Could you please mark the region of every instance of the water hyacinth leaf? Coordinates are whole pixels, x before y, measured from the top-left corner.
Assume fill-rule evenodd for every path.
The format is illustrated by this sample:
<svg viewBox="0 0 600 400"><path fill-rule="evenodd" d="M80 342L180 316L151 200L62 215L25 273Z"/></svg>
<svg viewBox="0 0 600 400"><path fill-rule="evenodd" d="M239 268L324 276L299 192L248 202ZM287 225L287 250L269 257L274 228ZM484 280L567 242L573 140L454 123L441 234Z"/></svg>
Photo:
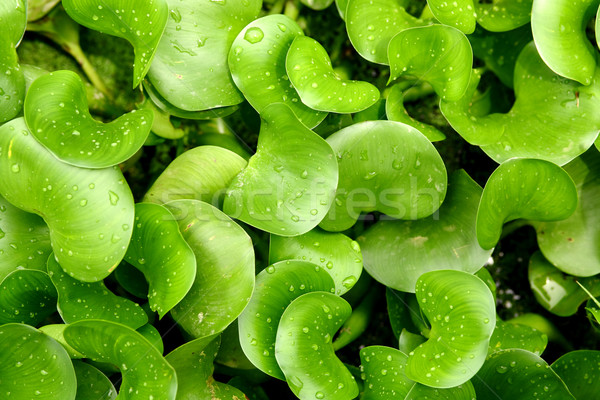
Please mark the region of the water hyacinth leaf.
<svg viewBox="0 0 600 400"><path fill-rule="evenodd" d="M416 296L412 293L400 292L386 287L386 301L388 314L391 326L395 336L399 338L403 330L406 330L414 333L419 331L413 322L411 317L411 313L419 313L419 310L412 309L409 305L410 303L409 298L413 298Z"/></svg>
<svg viewBox="0 0 600 400"><path fill-rule="evenodd" d="M185 152L171 162L154 183L144 197L144 201L161 204L180 199L193 199L203 201L220 207L226 189L234 178L248 164L245 160L231 151L217 146L199 146Z"/></svg>
<svg viewBox="0 0 600 400"><path fill-rule="evenodd" d="M6 32L0 32L0 70L4 71L0 76L0 124L9 121L15 117L21 112L25 95L26 85L24 74L19 64L18 56L15 48L15 44ZM6 26L7 22L3 21L0 13L0 23ZM5 6L0 5L0 8Z"/></svg>
<svg viewBox="0 0 600 400"><path fill-rule="evenodd" d="M2 379L0 383L0 392L5 396L21 400L31 399L56 400L54 399L75 400L77 385L75 372L69 356L62 346L55 340L30 326L19 324L7 324L0 326L0 375Z"/></svg>
<svg viewBox="0 0 600 400"><path fill-rule="evenodd" d="M40 331L52 338L62 345L68 354L71 359L80 359L84 358L84 355L74 349L69 345L66 342L63 334L67 324L49 324L51 325L46 325L39 328Z"/></svg>
<svg viewBox="0 0 600 400"><path fill-rule="evenodd" d="M351 227L358 219L361 212L379 211L391 217L401 219L417 219L426 217L434 213L440 206L445 196L447 187L447 173L441 157L429 140L413 127L392 121L366 121L345 128L328 137L327 141L334 150L338 158L339 168L339 184L334 204L320 226L327 231L342 231Z"/></svg>
<svg viewBox="0 0 600 400"><path fill-rule="evenodd" d="M430 9L435 18L443 24L451 26L458 29L466 34L470 34L474 32L476 25L476 17L474 0L462 0L451 2L443 0L427 0Z"/></svg>
<svg viewBox="0 0 600 400"><path fill-rule="evenodd" d="M561 221L535 223L538 244L545 258L562 271L575 276L591 276L600 273L600 252L598 246L600 239L600 215L594 212L600 205L600 156L595 148L592 148L566 165L564 169L572 178L577 188L578 203L574 213L569 217Z"/></svg>
<svg viewBox="0 0 600 400"><path fill-rule="evenodd" d="M224 212L233 217L265 231L283 236L294 236L306 233L315 227L325 216L333 201L334 192L338 182L338 165L334 152L326 141L300 123L290 108L281 103L275 103L265 108L261 115L261 127L256 154L251 157L246 168L236 176L230 185L223 206Z"/></svg>
<svg viewBox="0 0 600 400"><path fill-rule="evenodd" d="M89 111L86 89L79 75L71 71L64 70L54 72L41 76L32 83L25 99L24 114L28 127L38 141L59 159L69 164L86 168L105 168L124 162L140 149L149 135L154 115L148 110L139 110L128 113L107 124L94 120Z"/></svg>
<svg viewBox="0 0 600 400"><path fill-rule="evenodd" d="M0 184L0 194L16 206L28 212L34 212L42 217L49 226L52 247L60 264L71 276L84 281L98 281L107 276L122 260L131 236L134 213L133 196L120 170L115 167L97 170L83 169L60 162L31 135L23 119L19 118L0 127L0 174L3 178Z"/></svg>
<svg viewBox="0 0 600 400"><path fill-rule="evenodd" d="M348 36L353 46L360 55L367 60L375 63L388 65L388 45L393 37L400 32L408 28L425 25L425 22L410 15L405 9L408 2L395 0L349 0L347 5L345 19Z"/></svg>
<svg viewBox="0 0 600 400"><path fill-rule="evenodd" d="M221 365L238 371L239 375L243 375L256 373L261 374L246 356L243 351L240 341L238 320L236 320L223 331L221 335L221 345L218 353L215 359L215 362Z"/></svg>
<svg viewBox="0 0 600 400"><path fill-rule="evenodd" d="M377 223L357 238L363 252L365 268L371 276L388 287L405 292L414 292L417 279L425 272L441 269L452 269L475 273L484 265L491 255L491 250L484 250L478 245L475 227L478 207L482 192L481 187L469 177L463 169L452 174L449 181L447 196L440 208L433 216L413 221L384 220Z"/></svg>
<svg viewBox="0 0 600 400"><path fill-rule="evenodd" d="M242 3L204 0L200 1L192 0L179 1L167 0L170 10L165 30L158 46L148 74L149 79L156 90L170 103L176 107L188 111L204 110L239 104L245 99L236 87L230 75L227 60L230 47L238 33L250 22L257 17L262 5L262 0L249 0Z"/></svg>
<svg viewBox="0 0 600 400"><path fill-rule="evenodd" d="M286 70L290 81L298 93L302 102L311 108L318 111L342 113L355 113L366 109L373 105L380 97L379 91L373 84L363 81L342 80L333 69L328 53L319 42L309 37L303 36L297 36L291 44L286 57Z"/></svg>
<svg viewBox="0 0 600 400"><path fill-rule="evenodd" d="M336 356L331 343L332 337L350 315L352 310L350 306L345 300L330 293L322 292L313 292L304 294L296 299L285 309L278 327L275 348L275 356L292 392L301 399L348 399L356 397L359 393L354 377Z"/></svg>
<svg viewBox="0 0 600 400"><path fill-rule="evenodd" d="M392 38L389 44L388 53L391 72L389 83L401 77L407 75L415 77L420 80L429 82L441 99L448 101L459 100L466 92L471 74L473 55L470 43L465 35L457 29L446 25L429 25L431 26L417 27L404 30Z"/></svg>
<svg viewBox="0 0 600 400"><path fill-rule="evenodd" d="M442 270L424 273L416 283L416 294L420 307L432 325L428 341L416 348L409 356L406 366L406 374L409 378L425 385L440 388L447 388L463 384L473 377L484 362L487 354L489 342L493 332L496 319L495 302L489 288L476 276L461 271Z"/></svg>
<svg viewBox="0 0 600 400"><path fill-rule="evenodd" d="M72 323L76 321L90 319L100 319L122 323L134 329L138 328L147 323L148 319L147 315L139 305L125 298L115 295L107 289L103 282L88 283L79 281L67 275L56 261L52 254L48 260L48 273L58 293L58 310L63 320L67 323Z"/></svg>
<svg viewBox="0 0 600 400"><path fill-rule="evenodd" d="M125 39L130 42L134 49L135 55L133 77L133 89L139 85L147 73L166 25L168 16L168 5L166 0L127 0L126 4L119 0L103 0L102 5L93 0L65 0L61 3L70 17L78 23L90 29Z"/></svg>
<svg viewBox="0 0 600 400"><path fill-rule="evenodd" d="M74 359L73 364L77 380L77 395L76 400L85 400L89 399L100 400L114 400L117 396L117 391L112 383L100 370L89 364Z"/></svg>
<svg viewBox="0 0 600 400"><path fill-rule="evenodd" d="M125 256L125 260L142 272L149 284L148 298L152 311L158 312L160 319L187 294L193 284L196 273L196 259L194 253L182 236L179 230L179 226L170 212L161 205L149 203L140 203L135 206L135 220L131 242Z"/></svg>
<svg viewBox="0 0 600 400"><path fill-rule="evenodd" d="M135 267L124 261L115 269L113 275L115 279L127 292L140 299L146 299L149 292L149 285L143 273Z"/></svg>
<svg viewBox="0 0 600 400"><path fill-rule="evenodd" d="M48 275L43 271L19 269L8 274L0 283L0 324L11 323L22 323L35 326L39 324L46 318L56 311L56 307L57 293Z"/></svg>
<svg viewBox="0 0 600 400"><path fill-rule="evenodd" d="M426 341L426 338L419 334L412 333L403 328L398 339L398 349L408 355L411 352L420 345Z"/></svg>
<svg viewBox="0 0 600 400"><path fill-rule="evenodd" d="M160 332L154 326L148 323L135 330L146 338L161 354L164 352L164 346Z"/></svg>
<svg viewBox="0 0 600 400"><path fill-rule="evenodd" d="M346 11L349 0L335 0L335 4L341 19L344 20L345 20Z"/></svg>
<svg viewBox="0 0 600 400"><path fill-rule="evenodd" d="M254 252L251 240L244 230L218 209L206 203L195 200L177 200L164 205L175 217L184 238L192 249L196 257L197 271L195 280L189 292L171 311L172 317L188 334L196 338L216 334L224 330L230 323L236 319L249 302L254 288Z"/></svg>
<svg viewBox="0 0 600 400"><path fill-rule="evenodd" d="M17 269L27 269L44 270L48 256L51 252L50 238L48 228L43 219L34 214L28 213L14 206L10 203L0 196L0 283L11 272Z"/></svg>
<svg viewBox="0 0 600 400"><path fill-rule="evenodd" d="M271 234L269 256L269 263L273 264L279 261L296 259L310 262L318 265L329 273L334 280L336 288L336 294L342 295L350 290L358 280L362 271L362 256L359 244L343 234L326 232L315 229L303 235L292 237L282 237Z"/></svg>
<svg viewBox="0 0 600 400"><path fill-rule="evenodd" d="M101 320L86 320L73 323L67 326L64 331L64 336L68 344L92 360L98 362L107 362L118 366L122 375L119 398L127 399L148 398L174 400L177 389L177 382L175 371L152 344L139 333L128 327L117 323Z"/></svg>
<svg viewBox="0 0 600 400"><path fill-rule="evenodd" d="M282 102L290 107L299 120L307 127L311 129L318 125L326 117L326 113L313 110L301 102L297 92L290 83L286 70L286 56L291 44L296 37L304 35L302 31L295 21L284 15L275 14L260 18L250 23L238 34L231 47L228 60L229 66L234 82L251 105L262 115L266 107L273 103Z"/></svg>
<svg viewBox="0 0 600 400"><path fill-rule="evenodd" d="M553 221L565 219L573 213L577 206L577 191L572 179L563 169L554 164L547 161L535 159L514 159L502 163L492 174L485 185L477 213L477 239L482 248L487 249L493 248L500 238L503 224L521 218L537 221Z"/></svg>
<svg viewBox="0 0 600 400"><path fill-rule="evenodd" d="M543 359L533 353L520 349L510 349L496 352L491 355L477 373L476 378L472 380L478 400L506 399L515 398L545 398L575 399L560 378L548 365Z"/></svg>
<svg viewBox="0 0 600 400"><path fill-rule="evenodd" d="M477 15L477 21L485 30L493 32L504 32L513 30L529 23L531 16L532 3L534 3L534 0L521 0L517 1L509 0L496 0L492 3L487 3L483 1L478 1L475 7L475 11Z"/></svg>
<svg viewBox="0 0 600 400"><path fill-rule="evenodd" d="M498 318L496 321L496 326L490 340L488 354L489 356L496 351L516 348L529 351L539 356L543 353L548 343L548 337L543 333L526 325L515 323L508 323L503 321Z"/></svg>
<svg viewBox="0 0 600 400"><path fill-rule="evenodd" d="M314 10L323 10L328 7L333 3L333 0L301 0L301 3L310 8Z"/></svg>
<svg viewBox="0 0 600 400"><path fill-rule="evenodd" d="M535 43L542 59L556 73L585 85L591 84L594 79L596 64L596 51L586 36L586 25L596 13L600 2L596 0L587 0L574 3L567 0L534 0L531 15L531 26Z"/></svg>
<svg viewBox="0 0 600 400"><path fill-rule="evenodd" d="M27 25L28 1L24 0L16 0L12 1L7 1L0 3L0 24L3 28L3 32L0 35L0 41L6 41L12 44L13 48L18 46L25 32Z"/></svg>
<svg viewBox="0 0 600 400"><path fill-rule="evenodd" d="M593 398L596 394L600 392L600 351L588 350L579 350L564 354L551 365L552 369L562 380L576 399Z"/></svg>
<svg viewBox="0 0 600 400"><path fill-rule="evenodd" d="M35 21L43 17L51 11L61 0L27 0L27 22Z"/></svg>
<svg viewBox="0 0 600 400"><path fill-rule="evenodd" d="M276 336L279 322L284 311L291 302L300 296L311 291L333 292L335 288L335 283L325 269L309 262L292 260L275 263L259 273L256 278L256 287L250 302L239 318L239 334L241 347L248 358L258 369L270 375L283 380L285 377L279 366L275 357Z"/></svg>

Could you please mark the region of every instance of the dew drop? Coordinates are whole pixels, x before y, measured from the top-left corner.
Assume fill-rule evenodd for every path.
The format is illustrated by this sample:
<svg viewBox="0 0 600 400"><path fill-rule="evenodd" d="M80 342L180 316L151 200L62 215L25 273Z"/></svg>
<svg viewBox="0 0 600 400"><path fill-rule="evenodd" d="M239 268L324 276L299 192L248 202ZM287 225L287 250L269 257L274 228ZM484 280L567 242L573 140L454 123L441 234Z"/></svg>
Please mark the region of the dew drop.
<svg viewBox="0 0 600 400"><path fill-rule="evenodd" d="M248 28L244 36L244 39L248 42L252 44L255 44L259 42L264 38L264 34L262 30L257 27Z"/></svg>

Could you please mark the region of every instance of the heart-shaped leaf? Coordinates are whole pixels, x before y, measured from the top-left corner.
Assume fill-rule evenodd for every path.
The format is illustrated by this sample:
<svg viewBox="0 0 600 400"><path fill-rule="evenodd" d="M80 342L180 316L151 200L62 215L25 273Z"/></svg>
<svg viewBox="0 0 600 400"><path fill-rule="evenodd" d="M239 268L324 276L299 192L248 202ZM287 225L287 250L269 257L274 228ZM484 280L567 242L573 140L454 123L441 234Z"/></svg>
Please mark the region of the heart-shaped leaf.
<svg viewBox="0 0 600 400"><path fill-rule="evenodd" d="M107 362L118 366L122 375L119 398L127 399L146 398L174 400L177 389L177 381L175 371L152 344L139 333L128 327L117 323L101 320L85 320L72 323L65 328L64 337L69 345L89 358L97 362Z"/></svg>
<svg viewBox="0 0 600 400"><path fill-rule="evenodd" d="M562 380L576 399L581 399L592 398L600 392L600 351L588 350L579 350L564 354L551 365L552 369Z"/></svg>
<svg viewBox="0 0 600 400"><path fill-rule="evenodd" d="M0 182L0 194L13 204L22 209L42 216L49 227L52 246L60 264L71 276L84 281L98 281L109 275L123 258L132 232L131 227L134 217L134 206L132 194L120 170L116 167L97 170L84 169L62 163L36 141L27 128L22 118L11 121L0 128L0 174L3 178Z"/></svg>
<svg viewBox="0 0 600 400"><path fill-rule="evenodd" d="M124 162L140 149L149 135L154 115L148 110L132 111L107 124L95 121L89 113L86 89L79 75L71 71L56 71L40 77L31 84L25 100L24 112L27 125L35 138L59 159L69 164L87 168L105 168Z"/></svg>
<svg viewBox="0 0 600 400"><path fill-rule="evenodd" d="M234 178L228 190L223 209L229 215L267 232L283 236L294 236L306 233L320 223L331 206L335 189L338 181L338 167L334 152L323 139L300 123L290 108L280 102L264 108L261 115L262 119L257 151L250 159L246 168Z"/></svg>
<svg viewBox="0 0 600 400"><path fill-rule="evenodd" d="M328 53L319 42L309 37L303 36L297 36L291 44L286 57L286 71L291 83L298 93L302 102L314 110L341 113L355 113L367 109L379 99L380 95L379 90L368 82L360 81L342 80L333 70Z"/></svg>
<svg viewBox="0 0 600 400"><path fill-rule="evenodd" d="M28 1L24 0L14 0L12 1L7 1L0 3L0 26L4 27L0 38L6 34L6 40L12 43L13 48L17 46L21 41L26 29L27 23L28 5ZM5 40L3 37L0 41Z"/></svg>
<svg viewBox="0 0 600 400"><path fill-rule="evenodd" d="M406 125L391 121L366 121L345 128L328 137L327 141L334 150L338 158L340 178L335 202L320 226L329 231L342 231L351 227L358 219L361 212L379 211L393 218L406 219L417 219L426 217L432 214L439 208L446 194L447 179L446 170L441 157L428 139L415 129Z"/></svg>
<svg viewBox="0 0 600 400"><path fill-rule="evenodd" d="M5 22L6 17L2 18L2 9L3 5L0 5L0 23L3 27L3 32L0 33L0 70L4 71L0 76L0 124L9 121L18 115L22 110L26 89L25 78L20 66L17 53L15 47L16 43L4 30L9 22ZM7 5L10 3L2 3ZM14 8L14 4L10 5Z"/></svg>
<svg viewBox="0 0 600 400"><path fill-rule="evenodd" d="M70 323L81 320L94 319L100 319L122 323L134 329L138 328L147 323L148 317L142 308L132 301L114 294L107 289L103 282L88 283L79 281L69 276L63 271L52 254L48 260L48 273L58 293L58 310L62 318L66 323Z"/></svg>
<svg viewBox="0 0 600 400"><path fill-rule="evenodd" d="M160 205L148 203L143 203L135 205L135 224L131 241L125 257L127 261L141 271L149 283L148 299L152 310L158 312L160 319L178 303L183 299L190 289L196 275L196 259L194 253L182 236L179 230L179 226L172 215L167 209Z"/></svg>
<svg viewBox="0 0 600 400"><path fill-rule="evenodd" d="M392 38L388 47L388 53L391 72L389 83L403 76L408 75L430 83L436 92L443 100L452 101L459 100L466 92L471 74L473 55L470 43L464 34L457 29L446 25L432 25L403 30Z"/></svg>
<svg viewBox="0 0 600 400"><path fill-rule="evenodd" d="M85 400L89 399L98 400L114 400L117 396L117 392L112 383L100 370L89 364L74 359L73 364L77 380L77 395L76 400Z"/></svg>
<svg viewBox="0 0 600 400"><path fill-rule="evenodd" d="M487 249L493 248L500 238L503 224L507 222L521 218L537 221L553 221L565 219L573 213L577 206L577 192L573 181L563 169L554 164L547 161L535 159L513 159L503 163L494 171L488 180L483 191L477 213L477 239L482 248Z"/></svg>
<svg viewBox="0 0 600 400"><path fill-rule="evenodd" d="M63 333L67 325L65 324L49 324L51 325L46 325L39 328L40 331L52 338L62 345L68 354L71 359L80 359L84 358L84 355L74 349L65 341Z"/></svg>
<svg viewBox="0 0 600 400"><path fill-rule="evenodd" d="M546 347L548 342L548 337L543 333L526 325L515 323L508 323L497 318L496 322L496 326L490 340L488 354L490 355L496 351L510 349L521 349L529 351L537 355L541 355Z"/></svg>
<svg viewBox="0 0 600 400"><path fill-rule="evenodd" d="M478 206L482 191L481 187L471 179L465 171L461 170L451 175L446 198L440 208L433 216L413 221L380 221L357 239L363 251L365 268L371 276L388 287L407 292L414 292L417 279L425 272L441 269L453 269L473 273L477 272L491 256L491 250L484 250L478 245L475 227Z"/></svg>
<svg viewBox="0 0 600 400"><path fill-rule="evenodd" d="M134 48L135 56L133 78L133 89L139 85L147 73L166 25L168 17L168 5L166 0L128 0L126 5L120 0L103 0L101 4L93 0L65 0L61 2L70 17L78 23L88 28L125 39L131 43Z"/></svg>
<svg viewBox="0 0 600 400"><path fill-rule="evenodd" d="M239 318L239 333L241 346L248 359L260 370L279 379L285 379L275 357L275 348L278 325L284 310L293 300L310 291L325 291L334 292L335 284L326 269L305 261L281 261L268 267L256 276L256 288L248 305Z"/></svg>
<svg viewBox="0 0 600 400"><path fill-rule="evenodd" d="M463 384L473 377L484 362L487 354L489 342L493 332L496 319L495 302L491 293L485 283L475 276L461 271L442 270L424 273L416 283L416 294L420 307L431 324L430 339L410 353L405 369L407 377L422 384L438 388L448 388Z"/></svg>
<svg viewBox="0 0 600 400"><path fill-rule="evenodd" d="M475 388L478 400L495 400L499 398L506 399L523 399L528 398L549 399L553 398L562 399L575 399L560 378L547 364L542 358L528 351L519 349L510 349L496 352L489 357L472 381Z"/></svg>
<svg viewBox="0 0 600 400"><path fill-rule="evenodd" d="M241 103L244 99L232 80L227 63L230 46L237 35L246 25L257 17L262 5L262 0L253 0L242 2L204 1L188 0L182 1L166 0L170 8L168 22L147 75L155 88L169 103L184 110L204 110Z"/></svg>
<svg viewBox="0 0 600 400"><path fill-rule="evenodd" d="M284 15L275 14L260 18L250 23L238 34L231 47L228 60L229 66L234 82L251 105L262 115L266 107L273 103L282 102L290 107L293 112L304 125L311 129L316 126L326 117L326 113L313 110L301 102L297 92L290 83L286 70L286 56L291 44L296 37L304 35L302 31L295 21Z"/></svg>
<svg viewBox="0 0 600 400"><path fill-rule="evenodd" d="M56 311L57 293L48 275L42 271L22 269L18 269L8 274L0 283L0 324L11 323L22 323L30 325L37 325Z"/></svg>
<svg viewBox="0 0 600 400"><path fill-rule="evenodd" d="M239 316L250 300L254 287L254 253L251 240L243 229L220 211L209 204L194 200L177 200L164 205L174 216L184 237L196 256L197 271L194 283L186 296L171 311L172 317L187 333L196 338L216 334L222 331Z"/></svg>
<svg viewBox="0 0 600 400"><path fill-rule="evenodd" d="M55 400L55 399L74 400L76 395L77 384L75 372L68 354L60 344L48 336L30 326L19 324L7 324L0 326L0 377L0 391L6 398Z"/></svg>
<svg viewBox="0 0 600 400"><path fill-rule="evenodd" d="M269 253L269 263L272 264L280 261L293 259L307 261L320 266L328 272L334 280L336 288L336 294L342 295L352 289L362 272L362 257L360 248L357 242L342 234L325 232L318 229L314 229L303 235L288 238L275 235L271 235Z"/></svg>
<svg viewBox="0 0 600 400"><path fill-rule="evenodd" d="M353 376L344 365L336 356L331 343L332 337L350 315L352 310L349 304L341 298L326 292L314 292L304 294L293 301L284 311L279 324L275 346L275 355L278 363L285 376L291 390L301 399L351 399L356 397L359 392L358 387Z"/></svg>

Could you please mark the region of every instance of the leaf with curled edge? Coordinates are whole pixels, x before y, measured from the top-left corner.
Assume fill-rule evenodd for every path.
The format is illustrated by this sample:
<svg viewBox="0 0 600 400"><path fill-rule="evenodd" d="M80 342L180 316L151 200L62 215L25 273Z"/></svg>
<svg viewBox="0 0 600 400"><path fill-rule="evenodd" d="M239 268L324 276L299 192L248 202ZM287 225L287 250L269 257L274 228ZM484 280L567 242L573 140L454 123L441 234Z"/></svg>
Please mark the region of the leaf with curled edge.
<svg viewBox="0 0 600 400"><path fill-rule="evenodd" d="M8 274L3 280L0 280L0 324L11 323L21 323L36 326L56 311L57 292L52 283L49 276L43 271L24 269L18 269Z"/></svg>

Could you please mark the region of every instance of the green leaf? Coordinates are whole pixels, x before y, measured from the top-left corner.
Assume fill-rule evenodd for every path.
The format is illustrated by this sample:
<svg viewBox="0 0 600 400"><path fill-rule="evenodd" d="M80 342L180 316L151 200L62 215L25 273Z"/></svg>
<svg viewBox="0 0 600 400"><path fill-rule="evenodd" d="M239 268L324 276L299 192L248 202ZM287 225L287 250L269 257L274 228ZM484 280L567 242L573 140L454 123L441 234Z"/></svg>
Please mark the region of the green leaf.
<svg viewBox="0 0 600 400"><path fill-rule="evenodd" d="M48 260L48 273L58 293L58 310L62 318L66 323L70 323L81 320L94 319L100 319L122 323L134 329L138 328L148 322L147 315L139 305L125 298L117 296L108 290L103 282L88 283L79 281L69 276L63 271L52 254Z"/></svg>
<svg viewBox="0 0 600 400"><path fill-rule="evenodd" d="M77 380L77 395L76 400L114 400L117 396L117 392L112 383L103 373L93 366L80 361L74 360L73 364Z"/></svg>
<svg viewBox="0 0 600 400"><path fill-rule="evenodd" d="M288 238L274 235L270 237L269 264L291 259L307 261L319 266L329 273L335 282L336 294L342 295L350 290L360 277L362 270L362 257L360 248L357 242L342 234L325 232L315 228L303 235Z"/></svg>
<svg viewBox="0 0 600 400"><path fill-rule="evenodd" d="M51 251L49 232L48 227L39 216L25 212L9 203L0 195L0 282L11 272L17 269L28 269L45 270L46 261Z"/></svg>
<svg viewBox="0 0 600 400"><path fill-rule="evenodd" d="M254 287L254 253L251 240L244 230L219 210L206 203L194 200L177 200L164 205L174 216L184 237L196 256L197 270L195 281L187 295L171 311L171 315L185 332L196 338L216 334L222 331L239 316L250 300Z"/></svg>
<svg viewBox="0 0 600 400"><path fill-rule="evenodd" d="M596 60L596 51L588 39L586 32L586 25L596 14L600 2L596 0L586 0L573 3L567 0L537 0L532 3L531 26L536 46L542 58L549 67L558 74L565 77L579 82L584 85L589 85L595 80Z"/></svg>
<svg viewBox="0 0 600 400"><path fill-rule="evenodd" d="M452 2L441 0L427 0L430 9L435 18L443 24L451 26L458 29L466 34L470 34L474 32L476 26L477 16L475 9L476 5L473 3L479 3L478 1L470 0L460 0Z"/></svg>
<svg viewBox="0 0 600 400"><path fill-rule="evenodd" d="M563 169L547 161L535 159L515 159L503 162L492 174L485 185L477 213L477 239L483 249L492 249L500 239L503 224L521 218L537 221L553 221L565 219L573 213L577 206L577 192L573 181Z"/></svg>
<svg viewBox="0 0 600 400"><path fill-rule="evenodd" d="M61 0L27 0L27 21L29 22L37 20L43 17L55 7Z"/></svg>
<svg viewBox="0 0 600 400"><path fill-rule="evenodd" d="M177 381L175 371L152 344L139 333L128 327L117 323L101 320L86 320L76 322L67 326L64 331L64 336L68 344L89 358L97 362L106 362L119 366L122 376L119 399L128 399L149 398L169 400L174 400L177 389Z"/></svg>
<svg viewBox="0 0 600 400"><path fill-rule="evenodd" d="M51 324L40 327L39 330L53 339L60 343L67 352L71 359L80 359L84 358L84 355L74 349L65 341L63 333L67 325L65 324Z"/></svg>
<svg viewBox="0 0 600 400"><path fill-rule="evenodd" d="M136 329L136 331L146 338L161 354L164 352L164 346L160 332L154 326L148 323Z"/></svg>
<svg viewBox="0 0 600 400"><path fill-rule="evenodd" d="M561 378L576 399L581 399L592 398L600 392L600 351L588 350L579 350L567 353L558 358L551 366L552 370Z"/></svg>
<svg viewBox="0 0 600 400"><path fill-rule="evenodd" d="M549 367L545 361L538 356L525 350L517 349L510 349L496 352L490 356L472 381L476 391L478 400L515 399L574 399L563 382L555 372Z"/></svg>
<svg viewBox="0 0 600 400"><path fill-rule="evenodd" d="M80 24L90 29L125 39L134 47L135 56L133 78L133 89L139 85L147 73L166 25L168 17L168 6L166 0L129 0L125 3L121 0L102 0L102 5L93 0L63 0L62 4L70 17Z"/></svg>
<svg viewBox="0 0 600 400"><path fill-rule="evenodd" d="M61 266L71 275L78 279L86 281L97 281L103 279L119 264L125 253L131 234L131 227L134 217L134 207L132 194L120 170L116 167L98 170L83 169L62 163L36 141L27 128L22 118L11 121L0 128L0 174L3 178L0 182L0 194L16 206L28 212L34 212L42 217L49 226L52 247Z"/></svg>
<svg viewBox="0 0 600 400"><path fill-rule="evenodd" d="M260 18L250 23L238 34L231 47L228 58L229 67L234 81L237 86L251 105L262 115L266 107L273 103L282 102L290 107L293 112L304 125L311 129L318 125L326 117L326 113L313 110L301 102L295 89L290 85L286 70L286 56L291 44L296 37L304 35L302 31L295 21L284 15L276 14Z"/></svg>
<svg viewBox="0 0 600 400"><path fill-rule="evenodd" d="M432 214L439 208L446 194L447 179L446 170L441 157L428 139L415 129L400 123L389 121L367 121L350 126L339 131L328 137L327 141L334 150L338 158L339 170L339 183L334 205L320 225L324 229L330 231L342 231L351 227L359 218L361 212L379 211L393 218L406 219L417 219L426 217Z"/></svg>
<svg viewBox="0 0 600 400"><path fill-rule="evenodd" d="M531 11L534 0L520 0L516 1L510 0L495 0L491 3L479 0L476 5L475 10L478 22L485 30L493 32L503 32L513 30L529 23L531 16ZM554 3L553 5L549 7L554 7Z"/></svg>
<svg viewBox="0 0 600 400"><path fill-rule="evenodd" d="M373 105L380 97L379 90L370 83L362 81L342 80L333 69L329 55L319 42L309 37L303 36L297 36L291 44L286 57L286 70L290 81L298 93L302 102L311 108L318 111L342 113L355 113L366 109Z"/></svg>
<svg viewBox="0 0 600 400"><path fill-rule="evenodd" d="M389 43L388 50L389 61L391 69L389 83L407 75L415 78L420 81L429 82L442 100L451 101L459 100L466 92L471 74L473 55L470 43L464 34L456 28L444 25L429 25L431 26L417 27L402 31L392 38Z"/></svg>
<svg viewBox="0 0 600 400"><path fill-rule="evenodd" d="M304 294L296 299L285 309L278 327L275 345L275 355L278 363L285 376L289 386L296 396L302 399L351 399L357 396L359 392L354 377L336 356L331 343L332 337L350 315L352 310L349 304L341 298L326 292L313 292Z"/></svg>
<svg viewBox="0 0 600 400"><path fill-rule="evenodd" d="M477 277L461 271L442 270L424 273L416 283L416 294L420 307L432 325L429 340L410 353L406 366L406 374L409 378L425 385L440 388L447 388L463 384L473 377L485 360L496 319L495 302L489 288Z"/></svg>
<svg viewBox="0 0 600 400"><path fill-rule="evenodd" d="M234 1L186 0L182 1L166 0L170 10L167 24L148 73L148 77L154 87L168 102L181 109L190 111L211 109L217 107L229 106L241 103L244 99L232 80L227 63L227 59L230 47L238 33L250 22L258 16L263 0L251 0L240 3Z"/></svg>
<svg viewBox="0 0 600 400"><path fill-rule="evenodd" d="M4 71L0 76L0 124L9 121L18 115L22 110L26 89L25 78L20 66L18 56L15 48L16 42L13 41L6 32L0 32L0 70ZM7 23L3 21L1 8L5 6L0 5L0 24L2 24L4 30Z"/></svg>
<svg viewBox="0 0 600 400"><path fill-rule="evenodd" d="M546 347L548 342L548 337L543 333L526 325L505 322L497 318L496 322L496 326L490 341L488 355L490 355L496 351L510 349L521 349L529 351L537 355L541 355Z"/></svg>
<svg viewBox="0 0 600 400"><path fill-rule="evenodd" d="M5 1L0 4L0 25L3 27L3 31L0 35L0 41L5 41L12 42L13 48L18 46L25 32L27 24L28 1L22 0L15 0L11 1Z"/></svg>
<svg viewBox="0 0 600 400"><path fill-rule="evenodd" d="M60 344L48 336L30 326L19 324L7 324L0 326L0 374L2 378L0 382L0 393L13 399L20 400L40 399L45 400L75 400L77 384L75 372L68 354Z"/></svg>
<svg viewBox="0 0 600 400"><path fill-rule="evenodd" d="M30 325L38 325L46 318L56 311L57 293L49 277L45 272L35 270L19 269L8 274L0 283L0 324L11 323L22 323Z"/></svg>
<svg viewBox="0 0 600 400"><path fill-rule="evenodd" d="M326 141L300 123L290 108L280 102L266 107L263 111L257 151L250 159L246 168L234 178L228 190L223 209L227 214L262 230L282 236L294 236L306 233L315 227L324 218L332 203L334 193L338 180L338 167L334 152Z"/></svg>
<svg viewBox="0 0 600 400"><path fill-rule="evenodd" d="M441 269L451 269L474 273L484 265L491 255L491 250L484 250L478 245L475 227L478 206L482 191L481 187L469 177L463 169L452 174L449 181L447 196L440 208L433 216L413 221L381 221L372 226L367 232L358 237L364 256L365 268L371 276L388 287L406 292L414 292L417 279L425 272Z"/></svg>
<svg viewBox="0 0 600 400"><path fill-rule="evenodd" d="M301 3L310 8L314 10L323 10L328 7L333 3L333 0L301 0Z"/></svg>
<svg viewBox="0 0 600 400"><path fill-rule="evenodd" d="M419 334L412 333L405 329L402 329L398 339L399 343L399 350L407 354L415 350L419 345L423 344L427 339Z"/></svg>
<svg viewBox="0 0 600 400"><path fill-rule="evenodd" d="M194 253L183 237L179 230L179 226L170 212L164 206L148 203L143 203L135 205L135 224L131 241L125 257L127 261L142 272L149 283L148 298L152 311L156 311L161 318L185 297L192 286L196 273L196 259Z"/></svg>
<svg viewBox="0 0 600 400"><path fill-rule="evenodd" d="M411 293L399 292L390 288L386 288L386 298L387 310L392 330L396 338L400 338L401 332L405 330L412 332L419 332L411 317L411 313L415 313L419 314L419 310L412 309L409 305L409 298L415 298L415 295Z"/></svg>
<svg viewBox="0 0 600 400"><path fill-rule="evenodd" d="M41 76L32 83L25 99L24 114L29 129L38 141L59 159L69 164L86 168L105 168L124 162L140 149L148 137L153 119L153 114L148 110L132 111L107 124L94 120L89 112L86 89L79 75L71 71L64 70L54 72Z"/></svg>
<svg viewBox="0 0 600 400"><path fill-rule="evenodd" d="M285 379L275 357L276 337L279 323L284 310L293 300L310 291L317 291L334 292L335 284L326 269L305 261L281 261L268 267L257 275L255 289L250 302L239 318L239 326L240 344L246 356L257 368L270 375L280 379Z"/></svg>
<svg viewBox="0 0 600 400"><path fill-rule="evenodd" d="M140 299L146 299L149 292L149 286L142 272L127 262L124 261L114 270L113 275L116 280L127 292Z"/></svg>

